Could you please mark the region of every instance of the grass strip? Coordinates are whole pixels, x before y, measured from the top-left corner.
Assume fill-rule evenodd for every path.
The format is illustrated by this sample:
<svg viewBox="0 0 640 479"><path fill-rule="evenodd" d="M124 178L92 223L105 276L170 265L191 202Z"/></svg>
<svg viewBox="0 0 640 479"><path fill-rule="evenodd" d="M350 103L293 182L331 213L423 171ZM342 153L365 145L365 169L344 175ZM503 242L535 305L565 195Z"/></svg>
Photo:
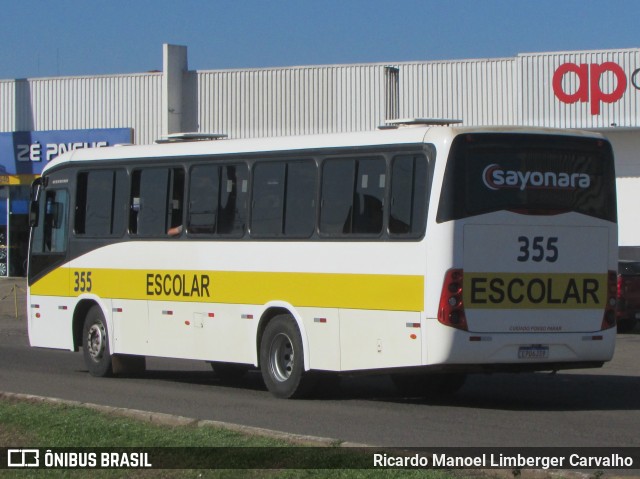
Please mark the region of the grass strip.
<svg viewBox="0 0 640 479"><path fill-rule="evenodd" d="M0 398L0 447L38 447L99 448L103 447L134 448L224 448L231 447L254 448L257 455L270 453L268 448L290 448L292 454L298 453L297 445L281 439L252 435L215 427L199 427L195 424L168 426L104 413L79 406ZM343 479L396 478L446 479L462 477L450 471L414 470L330 469L194 469L190 470L158 469L145 470L141 469L93 469L89 470L71 469L5 470L0 470L0 478L120 478L248 478L267 479L322 478L327 477ZM317 457L317 464L326 464L328 455L337 457L339 464L362 461L362 453L345 448L327 447L305 449Z"/></svg>

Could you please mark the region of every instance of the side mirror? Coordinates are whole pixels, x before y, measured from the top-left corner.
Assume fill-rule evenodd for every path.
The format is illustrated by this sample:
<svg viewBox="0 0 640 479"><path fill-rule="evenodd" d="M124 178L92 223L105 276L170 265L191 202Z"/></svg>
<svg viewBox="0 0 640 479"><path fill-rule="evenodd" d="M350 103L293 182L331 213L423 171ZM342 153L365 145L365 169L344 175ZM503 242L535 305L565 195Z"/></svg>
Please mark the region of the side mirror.
<svg viewBox="0 0 640 479"><path fill-rule="evenodd" d="M38 201L40 192L42 185L42 178L37 178L32 182L30 192L30 200L33 201Z"/></svg>
<svg viewBox="0 0 640 479"><path fill-rule="evenodd" d="M39 200L42 183L41 178L37 178L31 185L30 198L29 222L29 226L33 228L33 227L37 226L39 217Z"/></svg>
<svg viewBox="0 0 640 479"><path fill-rule="evenodd" d="M36 226L37 226L38 222L39 212L39 203L36 201L31 200L30 204L29 217L29 226L32 228Z"/></svg>

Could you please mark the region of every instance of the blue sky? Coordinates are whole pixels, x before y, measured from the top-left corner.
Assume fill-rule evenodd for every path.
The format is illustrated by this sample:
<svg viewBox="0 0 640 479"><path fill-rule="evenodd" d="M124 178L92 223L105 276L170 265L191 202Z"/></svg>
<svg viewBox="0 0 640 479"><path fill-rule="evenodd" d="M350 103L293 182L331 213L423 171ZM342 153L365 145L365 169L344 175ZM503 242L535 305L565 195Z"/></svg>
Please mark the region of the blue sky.
<svg viewBox="0 0 640 479"><path fill-rule="evenodd" d="M139 72L162 69L162 43L169 43L188 46L189 69L200 70L372 62L426 61L448 59L506 57L532 52L629 48L640 47L640 0L292 0L0 0L0 79L69 75L88 75Z"/></svg>

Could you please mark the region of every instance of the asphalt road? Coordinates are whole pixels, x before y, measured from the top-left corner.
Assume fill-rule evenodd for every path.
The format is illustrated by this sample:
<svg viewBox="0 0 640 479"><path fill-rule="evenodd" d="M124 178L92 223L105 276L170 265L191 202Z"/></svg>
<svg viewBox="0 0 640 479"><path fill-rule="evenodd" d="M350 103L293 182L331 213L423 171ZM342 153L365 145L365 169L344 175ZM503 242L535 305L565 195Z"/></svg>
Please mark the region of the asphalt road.
<svg viewBox="0 0 640 479"><path fill-rule="evenodd" d="M149 359L145 375L104 379L91 377L84 366L81 353L29 348L23 304L19 304L18 320L15 316L11 280L0 282L0 333L0 391L30 394L228 422L305 435L311 435L371 445L440 447L457 446L640 446L640 334L620 335L614 360L601 369L543 374L504 374L472 376L456 398L446 403L432 403L400 397L386 376L362 378L344 378L340 387L325 393L324 397L310 400L277 400L267 392L258 373L252 373L234 386L222 385L205 363L188 361ZM24 284L18 281L19 291L23 295Z"/></svg>

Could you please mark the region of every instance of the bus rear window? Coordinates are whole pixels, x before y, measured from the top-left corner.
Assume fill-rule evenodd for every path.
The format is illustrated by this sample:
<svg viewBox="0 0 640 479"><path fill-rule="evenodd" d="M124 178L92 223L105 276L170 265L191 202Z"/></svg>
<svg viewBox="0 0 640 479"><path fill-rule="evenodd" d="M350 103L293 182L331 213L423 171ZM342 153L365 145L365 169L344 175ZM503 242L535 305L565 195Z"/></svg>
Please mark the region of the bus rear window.
<svg viewBox="0 0 640 479"><path fill-rule="evenodd" d="M453 142L445 174L437 217L438 223L500 211L510 211L523 214L546 215L574 212L614 222L616 217L614 160L609 142L599 139L563 136L528 134L483 134L459 135Z"/></svg>

